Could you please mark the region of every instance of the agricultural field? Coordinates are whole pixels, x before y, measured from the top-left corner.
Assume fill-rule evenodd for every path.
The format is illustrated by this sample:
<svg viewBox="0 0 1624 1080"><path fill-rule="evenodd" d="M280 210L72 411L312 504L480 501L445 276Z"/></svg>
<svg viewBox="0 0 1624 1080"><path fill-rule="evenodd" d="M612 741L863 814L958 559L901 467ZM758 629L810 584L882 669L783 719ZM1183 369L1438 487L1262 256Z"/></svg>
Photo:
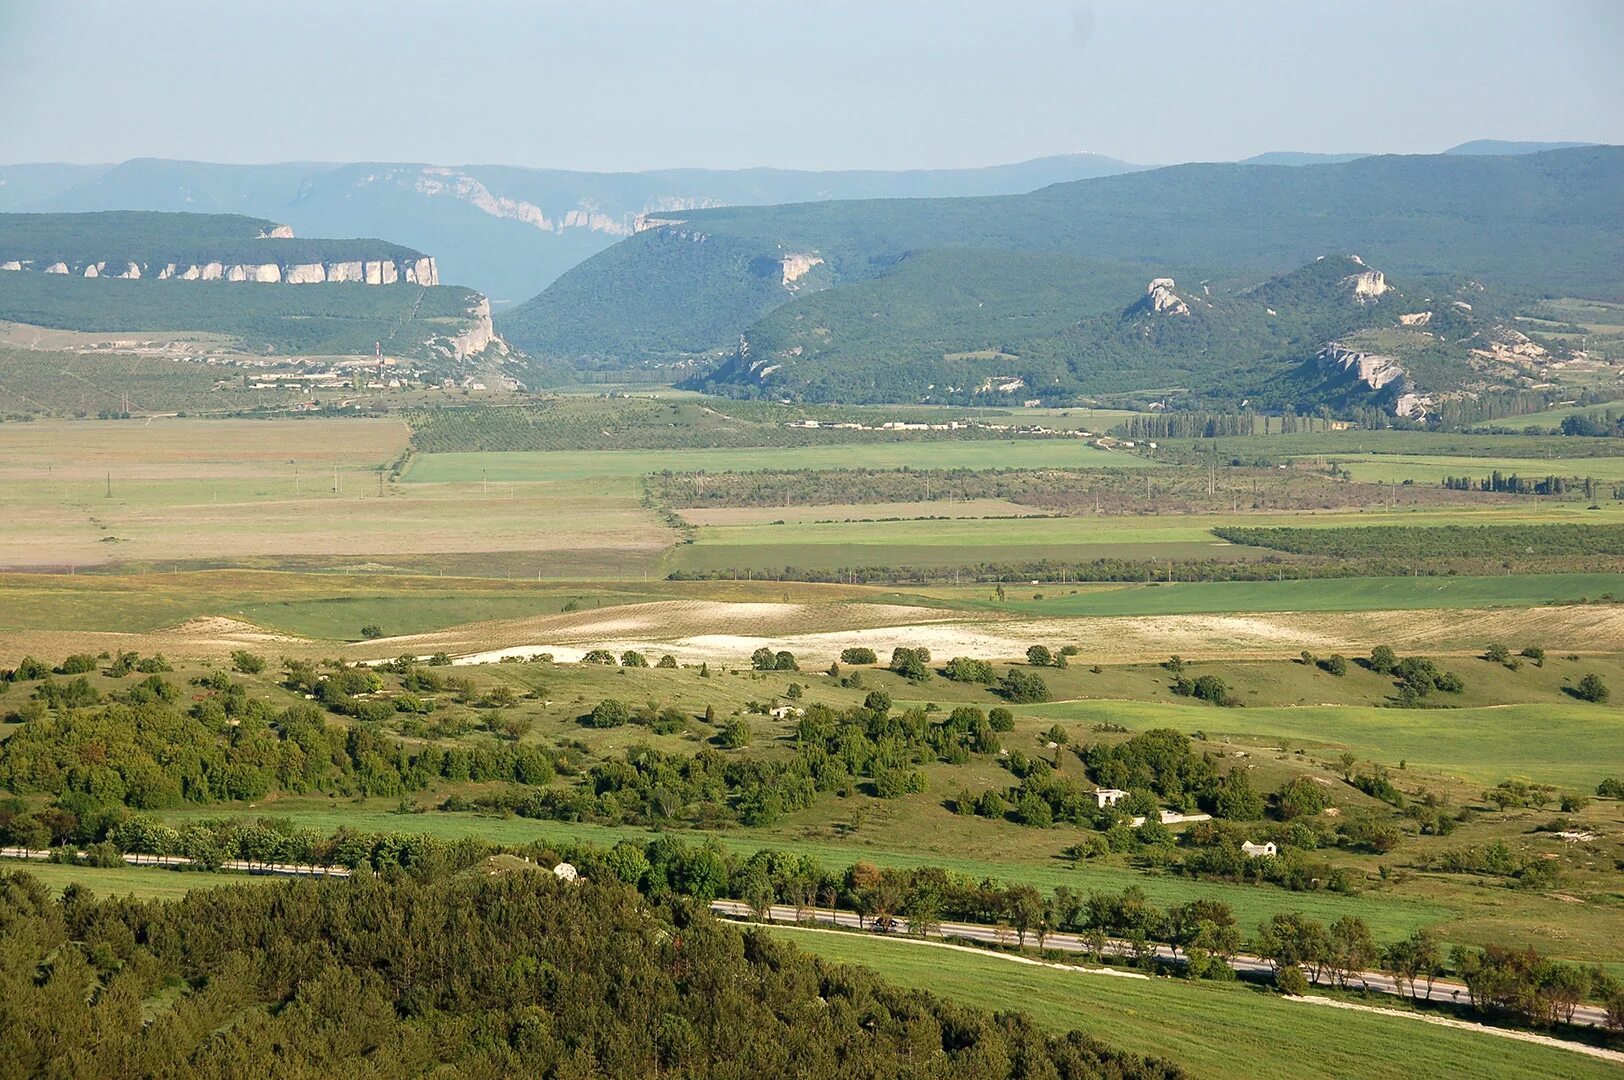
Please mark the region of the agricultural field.
<svg viewBox="0 0 1624 1080"><path fill-rule="evenodd" d="M513 409L416 409L368 418L0 423L0 565L37 571L0 573L0 672L34 657L65 672L0 685L0 777L26 774L0 825L71 806L87 844L98 821L141 818L178 830L265 826L284 835L398 834L544 850L707 842L738 864L765 848L808 857L834 874L855 863L1114 896L1134 887L1162 909L1204 898L1227 905L1244 940L1272 915L1362 919L1382 943L1427 927L1449 946L1511 943L1624 972L1624 912L1617 881L1624 802L1594 794L1624 772L1624 728L1617 705L1584 699L1584 681L1624 690L1624 501L1461 491L1358 477L1360 463L1397 471L1431 459L1543 476L1555 437L1337 431L1221 440L1217 460L1199 440L1144 456L1069 436L1008 438L790 427L790 406L679 395L620 399L585 395ZM1371 1025L1359 1038L1401 1048L1413 1022L1316 1010L1251 990L1157 980L1112 1001L998 978L1118 982L979 959L952 972L944 993L1027 993L1055 1024L1071 1010L1150 1040L1172 1015L1181 1059L1200 1071L1224 1051L1203 1033L1217 1026L1285 1033L1255 1058L1265 1076L1333 1024ZM1165 794L1142 773L1121 783L1164 808L1215 810L1217 786L1240 774L1261 801L1256 816L1221 815L1216 833L1180 823L1152 842L1093 816L1091 790L1108 782L1087 754L1172 736L1210 776L1200 794ZM162 744L223 756L220 786L173 799L143 794L154 732L129 733L105 704L169 694ZM154 895L249 878L45 864L46 883ZM63 784L85 763L42 767L43 758L102 745L130 778L106 818ZM1285 844L1290 880L1200 861L1239 836ZM919 740L962 710L1009 710L992 749ZM923 977L928 961L873 950L866 958L903 982ZM857 744L804 726L797 708L875 733ZM264 771L269 761L331 762L336 774L293 781ZM1081 427L1086 416L1020 412L978 419ZM889 667L896 649L926 649L928 678ZM117 666L130 654L165 657L150 682ZM1284 792L1322 795L1323 811L1289 818ZM821 419L935 415L826 407ZM1379 644L1413 663L1402 676L1369 660ZM800 771L851 754L840 779ZM1566 470L1602 468L1616 453L1564 460ZM1060 793L1035 810L1034 792L1083 792L1084 813ZM1494 1039L1492 1053L1536 1054L1537 1048ZM332 738L301 758L288 742Z"/></svg>
<svg viewBox="0 0 1624 1080"><path fill-rule="evenodd" d="M448 559L466 572L486 563L497 576L590 576L643 566L673 540L672 532L638 504L634 487L573 486L401 485L390 481L407 451L407 428L397 420L356 418L252 421L155 420L114 423L42 422L0 425L0 466L9 511L0 523L0 566L64 569L112 564L159 569L204 565L269 567L389 565L431 569Z"/></svg>
<svg viewBox="0 0 1624 1080"><path fill-rule="evenodd" d="M1256 988L1161 979L1142 980L1013 963L995 956L953 955L950 962L939 949L908 942L775 928L802 949L837 962L870 968L901 985L920 988L968 1005L1001 1010L1015 1002L1042 1025L1057 1031L1078 1028L1132 1052L1168 1056L1199 1076L1229 1075L1244 1060L1245 1075L1263 1080L1291 1080L1369 1075L1477 1075L1536 1080L1557 1075L1577 1078L1615 1076L1616 1065L1568 1051L1422 1024L1413 1020L1322 1007L1281 999Z"/></svg>
<svg viewBox="0 0 1624 1080"><path fill-rule="evenodd" d="M1573 459L1564 459L1391 454L1353 457L1325 455L1327 461L1338 466L1354 479L1366 482L1438 484L1448 477L1468 477L1475 482L1487 479L1494 471L1536 481L1550 475L1583 479L1588 478L1609 484L1624 481L1624 456L1590 456Z"/></svg>
<svg viewBox="0 0 1624 1080"><path fill-rule="evenodd" d="M1141 459L1096 448L1079 439L1030 439L1012 440L930 440L928 450L921 449L921 440L837 445L722 449L478 452L427 453L415 456L403 479L416 483L468 483L480 481L527 482L633 477L666 470L715 472L788 469L901 468L918 462L922 453L927 453L934 468L1039 467L1070 468L1080 467L1145 468L1151 464Z"/></svg>

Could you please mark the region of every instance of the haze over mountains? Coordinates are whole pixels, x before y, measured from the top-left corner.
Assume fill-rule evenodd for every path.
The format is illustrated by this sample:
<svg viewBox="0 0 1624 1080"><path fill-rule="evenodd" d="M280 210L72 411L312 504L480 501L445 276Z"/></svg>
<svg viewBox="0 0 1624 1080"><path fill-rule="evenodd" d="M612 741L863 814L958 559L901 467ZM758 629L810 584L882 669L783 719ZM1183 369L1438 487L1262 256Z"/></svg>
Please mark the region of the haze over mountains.
<svg viewBox="0 0 1624 1080"><path fill-rule="evenodd" d="M279 163L253 166L141 158L110 165L26 164L0 166L0 212L152 210L242 214L287 223L300 236L379 236L434 254L446 282L470 286L488 295L498 308L527 299L576 264L632 234L650 217L726 205L760 205L842 199L1015 195L1053 184L1152 168L1092 153L1074 153L982 168L885 171L841 171L673 169L628 174L494 165L445 166L416 163ZM1281 153L1247 159L1262 164L1312 164L1358 156ZM1495 152L1524 152L1549 145L1524 143Z"/></svg>

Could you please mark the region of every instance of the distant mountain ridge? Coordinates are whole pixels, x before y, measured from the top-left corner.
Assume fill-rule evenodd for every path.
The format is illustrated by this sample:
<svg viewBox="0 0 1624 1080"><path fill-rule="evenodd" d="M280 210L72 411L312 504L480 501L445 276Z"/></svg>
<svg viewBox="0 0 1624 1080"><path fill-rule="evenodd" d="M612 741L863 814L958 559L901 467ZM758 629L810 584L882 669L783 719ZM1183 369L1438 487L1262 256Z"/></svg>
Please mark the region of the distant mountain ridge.
<svg viewBox="0 0 1624 1080"><path fill-rule="evenodd" d="M141 158L113 165L0 165L0 211L147 210L239 214L285 222L300 236L380 235L434 254L445 281L472 286L499 301L518 301L535 294L570 267L636 231L647 218L707 207L861 198L991 195L1030 191L1057 182L1131 171L1146 167L1083 152L984 168L884 171L837 171L672 169L638 173L601 173L500 166L448 166L406 163L286 163L248 166Z"/></svg>
<svg viewBox="0 0 1624 1080"><path fill-rule="evenodd" d="M1026 195L933 200L867 201L710 209L675 215L581 264L532 301L496 320L511 342L538 357L609 369L662 364L716 390L840 400L912 400L974 394L979 370L1038 398L1212 384L1216 373L1257 360L1256 343L1311 358L1338 329L1199 340L1170 330L1164 353L1125 341L1116 319L1153 278L1174 278L1178 298L1198 314L1207 296L1229 296L1333 252L1357 252L1425 297L1483 281L1500 297L1531 294L1614 296L1624 294L1624 148L1590 147L1517 156L1441 155L1369 157L1309 168L1231 164L1186 165L1056 185ZM1441 362L1425 378L1439 389L1468 379L1463 369Z"/></svg>
<svg viewBox="0 0 1624 1080"><path fill-rule="evenodd" d="M381 236L435 255L445 280L477 288L501 306L536 294L572 267L636 231L647 219L709 207L790 203L845 199L957 197L1020 194L1058 183L1154 168L1097 154L1074 153L979 168L818 171L763 168L720 170L689 168L616 173L493 165L446 165L402 162L225 164L144 158L113 164L0 164L0 212L139 210L240 214L291 224L298 236ZM1348 160L1359 155L1279 152L1248 158L1249 163L1306 165ZM1539 144L1504 143L1493 153L1515 153Z"/></svg>

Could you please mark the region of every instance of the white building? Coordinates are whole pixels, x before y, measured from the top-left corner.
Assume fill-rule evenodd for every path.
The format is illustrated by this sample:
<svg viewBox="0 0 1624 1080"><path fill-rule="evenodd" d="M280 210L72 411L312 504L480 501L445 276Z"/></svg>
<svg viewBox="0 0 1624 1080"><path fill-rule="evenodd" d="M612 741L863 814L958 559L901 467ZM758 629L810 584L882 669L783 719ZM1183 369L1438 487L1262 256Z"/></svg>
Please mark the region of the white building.
<svg viewBox="0 0 1624 1080"><path fill-rule="evenodd" d="M1275 842L1266 842L1262 844L1255 844L1249 841L1244 841L1241 846L1243 853L1250 858L1267 857L1276 857L1277 849Z"/></svg>
<svg viewBox="0 0 1624 1080"><path fill-rule="evenodd" d="M1114 807L1121 800L1129 795L1128 791L1112 788L1096 788L1094 793L1099 808Z"/></svg>

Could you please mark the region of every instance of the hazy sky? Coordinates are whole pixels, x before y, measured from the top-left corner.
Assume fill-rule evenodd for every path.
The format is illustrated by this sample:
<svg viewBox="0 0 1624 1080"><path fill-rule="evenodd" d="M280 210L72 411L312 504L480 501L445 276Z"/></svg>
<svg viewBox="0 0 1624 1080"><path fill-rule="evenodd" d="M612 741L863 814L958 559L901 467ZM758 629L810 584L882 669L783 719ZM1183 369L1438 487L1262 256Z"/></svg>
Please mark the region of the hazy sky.
<svg viewBox="0 0 1624 1080"><path fill-rule="evenodd" d="M420 2L416 0L0 1L0 161L111 161L143 155L238 162L289 160L398 160L607 169L770 165L805 168L967 166L1083 149L1141 162L1230 159L1268 150L1427 152L1477 137L1624 142L1624 3L1619 0L1142 0L665 0Z"/></svg>

